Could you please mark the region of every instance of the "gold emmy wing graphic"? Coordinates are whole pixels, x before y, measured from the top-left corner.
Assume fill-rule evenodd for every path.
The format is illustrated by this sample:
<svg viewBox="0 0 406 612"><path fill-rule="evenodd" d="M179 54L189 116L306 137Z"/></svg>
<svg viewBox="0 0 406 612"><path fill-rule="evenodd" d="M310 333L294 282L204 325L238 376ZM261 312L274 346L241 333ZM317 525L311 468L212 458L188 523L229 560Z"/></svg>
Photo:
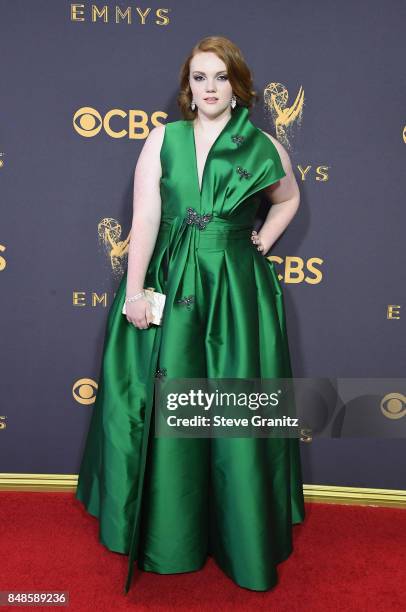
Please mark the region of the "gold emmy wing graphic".
<svg viewBox="0 0 406 612"><path fill-rule="evenodd" d="M271 114L275 127L276 133L276 137L282 144L291 150L291 143L289 139L289 132L295 123L301 124L304 104L304 91L301 85L292 106L287 106L289 97L287 88L280 83L271 83L264 89L264 102L266 110Z"/></svg>
<svg viewBox="0 0 406 612"><path fill-rule="evenodd" d="M98 233L99 241L102 245L110 259L113 274L117 276L122 276L124 269L125 262L127 257L131 231L125 240L120 240L122 231L122 227L118 221L112 218L104 218L98 225Z"/></svg>

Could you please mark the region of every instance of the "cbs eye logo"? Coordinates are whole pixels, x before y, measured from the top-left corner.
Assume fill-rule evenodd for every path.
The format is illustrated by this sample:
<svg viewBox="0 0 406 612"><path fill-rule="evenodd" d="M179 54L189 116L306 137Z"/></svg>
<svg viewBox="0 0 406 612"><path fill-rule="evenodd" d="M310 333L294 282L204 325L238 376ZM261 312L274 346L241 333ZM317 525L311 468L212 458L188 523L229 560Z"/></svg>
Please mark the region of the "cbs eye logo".
<svg viewBox="0 0 406 612"><path fill-rule="evenodd" d="M381 402L380 406L381 410L385 417L392 419L399 419L406 415L406 398L403 394L394 392L385 395Z"/></svg>
<svg viewBox="0 0 406 612"><path fill-rule="evenodd" d="M96 398L96 394L98 387L97 383L93 380L89 378L82 378L75 382L72 388L72 394L74 399L79 403L83 405L89 405L94 403Z"/></svg>
<svg viewBox="0 0 406 612"><path fill-rule="evenodd" d="M91 107L84 107L77 110L73 118L73 127L81 136L88 137L94 137L99 133L103 125L103 120L101 114L95 109Z"/></svg>

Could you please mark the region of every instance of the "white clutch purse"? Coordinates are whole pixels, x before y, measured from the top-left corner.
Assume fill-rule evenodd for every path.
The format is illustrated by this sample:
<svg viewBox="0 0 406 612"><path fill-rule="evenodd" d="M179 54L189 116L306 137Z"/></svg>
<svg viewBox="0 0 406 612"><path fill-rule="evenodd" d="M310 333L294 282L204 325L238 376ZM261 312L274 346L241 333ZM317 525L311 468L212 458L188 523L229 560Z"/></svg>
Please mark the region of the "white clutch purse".
<svg viewBox="0 0 406 612"><path fill-rule="evenodd" d="M152 287L144 288L145 298L149 303L151 307L152 317L153 315L152 323L156 325L161 325L162 318L166 297L166 295L158 292ZM122 314L126 315L126 302L124 302Z"/></svg>

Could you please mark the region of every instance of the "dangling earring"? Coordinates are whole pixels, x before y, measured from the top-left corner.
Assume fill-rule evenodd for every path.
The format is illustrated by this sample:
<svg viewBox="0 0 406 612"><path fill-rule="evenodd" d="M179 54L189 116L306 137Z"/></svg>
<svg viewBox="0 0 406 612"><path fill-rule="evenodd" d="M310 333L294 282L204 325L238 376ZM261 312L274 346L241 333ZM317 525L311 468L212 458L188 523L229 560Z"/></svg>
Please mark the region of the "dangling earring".
<svg viewBox="0 0 406 612"><path fill-rule="evenodd" d="M192 110L193 111L195 110L196 106L195 101L194 103L193 99L190 105L190 107Z"/></svg>
<svg viewBox="0 0 406 612"><path fill-rule="evenodd" d="M233 95L231 99L231 107L234 109L236 105L236 97Z"/></svg>

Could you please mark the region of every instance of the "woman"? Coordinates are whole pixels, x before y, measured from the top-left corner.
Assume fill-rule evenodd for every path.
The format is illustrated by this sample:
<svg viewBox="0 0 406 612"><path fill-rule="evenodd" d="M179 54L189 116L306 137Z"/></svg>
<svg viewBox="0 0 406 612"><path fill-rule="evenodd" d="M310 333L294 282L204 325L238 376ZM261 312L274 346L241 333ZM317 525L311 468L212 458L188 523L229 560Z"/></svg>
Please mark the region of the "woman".
<svg viewBox="0 0 406 612"><path fill-rule="evenodd" d="M80 471L76 496L100 522L100 541L112 551L130 554L125 592L130 589L135 559L140 569L162 573L190 572L202 568L209 554L236 584L254 590L268 590L278 582L276 565L292 553L291 525L305 519L298 440L293 438L169 438L153 436L154 383L161 378L258 378L291 377L282 291L272 262L264 256L298 210L299 192L287 153L275 139L253 125L247 114L255 96L251 74L238 48L225 37L207 37L195 47L182 68L179 104L184 119L153 128L148 136L137 163L134 180L134 208L128 265L109 313L97 396ZM151 310L141 291L148 286L166 295L162 325L151 325ZM259 233L252 230L262 192L274 203ZM125 300L127 315L121 314Z"/></svg>

